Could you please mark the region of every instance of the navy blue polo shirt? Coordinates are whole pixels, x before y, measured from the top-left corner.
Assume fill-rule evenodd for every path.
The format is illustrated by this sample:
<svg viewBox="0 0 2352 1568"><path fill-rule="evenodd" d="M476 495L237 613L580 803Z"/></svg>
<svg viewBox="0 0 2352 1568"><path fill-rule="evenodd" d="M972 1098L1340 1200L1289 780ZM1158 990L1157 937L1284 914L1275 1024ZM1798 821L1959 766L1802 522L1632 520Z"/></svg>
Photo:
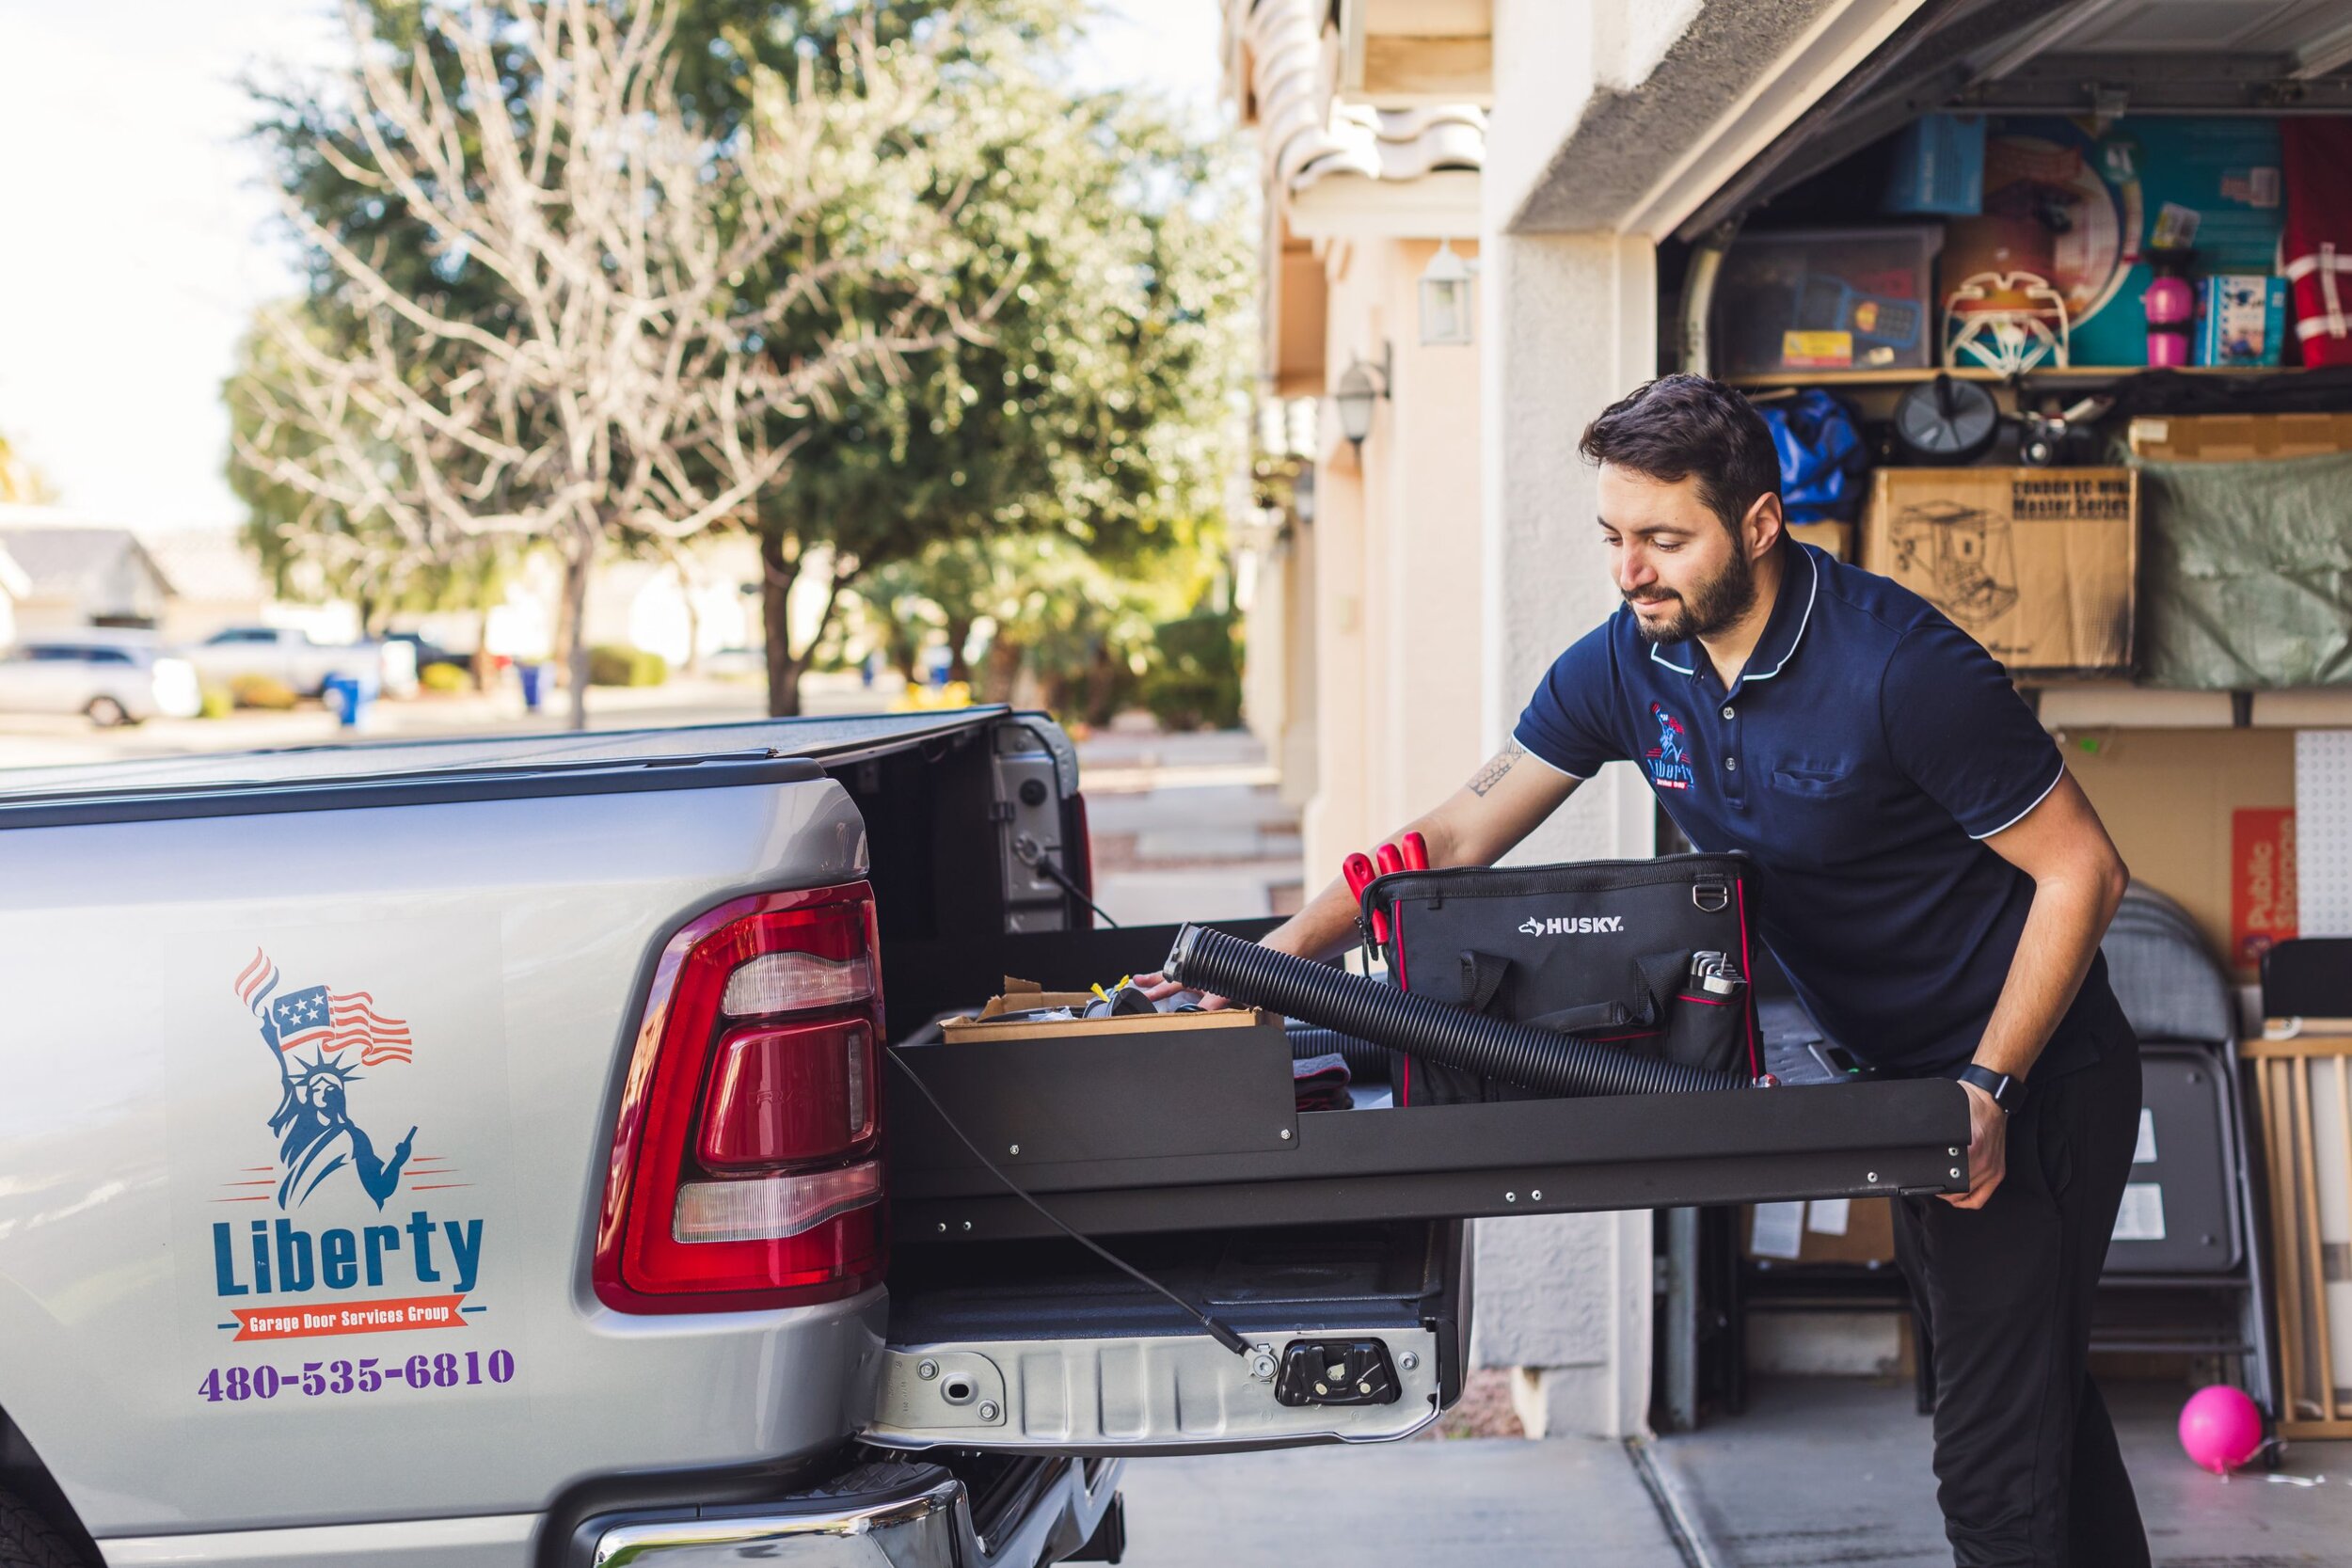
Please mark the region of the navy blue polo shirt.
<svg viewBox="0 0 2352 1568"><path fill-rule="evenodd" d="M1580 779L1620 758L1642 766L1665 813L1701 851L1745 850L1756 861L1759 930L1820 1026L1866 1062L1900 1072L1954 1072L1972 1056L2004 985L2033 894L2032 880L1980 842L2024 817L2063 776L2060 754L1993 657L1926 601L1897 584L1792 543L1770 620L1741 675L1726 689L1698 642L1647 644L1629 606L1565 651L1547 673L1516 728L1517 742L1543 762ZM2098 960L2034 1071L2039 1077L2095 1061L2127 1028Z"/></svg>

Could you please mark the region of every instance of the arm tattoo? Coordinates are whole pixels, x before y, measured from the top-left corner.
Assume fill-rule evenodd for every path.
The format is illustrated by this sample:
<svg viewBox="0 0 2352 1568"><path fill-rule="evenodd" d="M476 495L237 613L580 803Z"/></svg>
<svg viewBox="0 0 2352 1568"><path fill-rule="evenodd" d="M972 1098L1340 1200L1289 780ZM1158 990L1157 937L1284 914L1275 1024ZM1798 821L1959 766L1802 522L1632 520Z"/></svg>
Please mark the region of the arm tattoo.
<svg viewBox="0 0 2352 1568"><path fill-rule="evenodd" d="M1520 745L1514 738L1503 751L1496 754L1468 784L1471 792L1483 798L1497 786L1525 753Z"/></svg>

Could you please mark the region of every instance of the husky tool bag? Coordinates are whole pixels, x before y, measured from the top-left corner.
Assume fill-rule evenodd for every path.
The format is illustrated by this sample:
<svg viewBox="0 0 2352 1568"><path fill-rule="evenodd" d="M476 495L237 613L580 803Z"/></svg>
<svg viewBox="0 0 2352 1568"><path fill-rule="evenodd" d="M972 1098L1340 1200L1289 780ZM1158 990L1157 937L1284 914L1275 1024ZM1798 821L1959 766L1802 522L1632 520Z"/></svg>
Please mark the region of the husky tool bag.
<svg viewBox="0 0 2352 1568"><path fill-rule="evenodd" d="M1363 892L1365 927L1384 926L1391 982L1402 988L1478 1012L1708 1070L1761 1073L1750 984L1750 865L1743 854L1695 854L1654 859L1507 868L1463 867L1391 873L1375 879ZM1397 1105L1420 1106L1538 1097L1534 1092L1398 1053L1391 1068Z"/></svg>

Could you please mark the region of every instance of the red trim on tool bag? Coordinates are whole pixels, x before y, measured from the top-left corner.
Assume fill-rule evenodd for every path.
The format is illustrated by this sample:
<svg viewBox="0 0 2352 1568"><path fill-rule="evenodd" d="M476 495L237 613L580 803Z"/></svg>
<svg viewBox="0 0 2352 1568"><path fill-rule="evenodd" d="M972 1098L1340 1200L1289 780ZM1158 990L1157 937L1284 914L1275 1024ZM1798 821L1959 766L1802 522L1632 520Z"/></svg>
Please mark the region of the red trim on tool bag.
<svg viewBox="0 0 2352 1568"><path fill-rule="evenodd" d="M1745 1020L1752 1081L1762 1074L1756 1036L1755 968L1753 963L1744 897L1744 877L1734 876L1735 892L1738 898L1741 948L1742 971L1747 980Z"/></svg>
<svg viewBox="0 0 2352 1568"><path fill-rule="evenodd" d="M1712 998L1688 993L1679 993L1676 1000L1711 1006L1730 1006L1733 1004L1719 998Z"/></svg>

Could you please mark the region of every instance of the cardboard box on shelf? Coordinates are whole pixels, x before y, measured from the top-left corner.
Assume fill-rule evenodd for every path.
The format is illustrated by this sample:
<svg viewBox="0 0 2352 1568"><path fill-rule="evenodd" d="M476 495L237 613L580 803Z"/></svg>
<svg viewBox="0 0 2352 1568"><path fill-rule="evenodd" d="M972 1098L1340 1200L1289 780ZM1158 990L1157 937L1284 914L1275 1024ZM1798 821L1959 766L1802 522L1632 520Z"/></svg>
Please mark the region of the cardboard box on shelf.
<svg viewBox="0 0 2352 1568"><path fill-rule="evenodd" d="M1892 1264L1895 1257L1890 1200L1883 1198L1856 1198L1771 1203L1748 1206L1740 1218L1744 1255L1750 1259L1775 1264L1841 1263L1878 1266Z"/></svg>
<svg viewBox="0 0 2352 1568"><path fill-rule="evenodd" d="M2137 543L2137 475L2128 468L1882 468L1875 473L1860 553L1870 568L1918 593L1975 637L2015 675L2129 672L2132 662Z"/></svg>
<svg viewBox="0 0 2352 1568"><path fill-rule="evenodd" d="M2243 977L2250 978L2264 949L2296 933L2295 735L2290 730L2089 730L2061 736L2068 767L2098 813L2134 878L2185 906L2212 951Z"/></svg>
<svg viewBox="0 0 2352 1568"><path fill-rule="evenodd" d="M2327 455L2352 450L2352 413L2290 413L2135 418L2127 426L2127 442L2134 456L2169 461L2247 461Z"/></svg>
<svg viewBox="0 0 2352 1568"><path fill-rule="evenodd" d="M1838 561L1851 562L1855 560L1852 545L1853 526L1844 522L1830 521L1788 525L1787 531L1789 537L1800 543L1810 545L1821 549Z"/></svg>

